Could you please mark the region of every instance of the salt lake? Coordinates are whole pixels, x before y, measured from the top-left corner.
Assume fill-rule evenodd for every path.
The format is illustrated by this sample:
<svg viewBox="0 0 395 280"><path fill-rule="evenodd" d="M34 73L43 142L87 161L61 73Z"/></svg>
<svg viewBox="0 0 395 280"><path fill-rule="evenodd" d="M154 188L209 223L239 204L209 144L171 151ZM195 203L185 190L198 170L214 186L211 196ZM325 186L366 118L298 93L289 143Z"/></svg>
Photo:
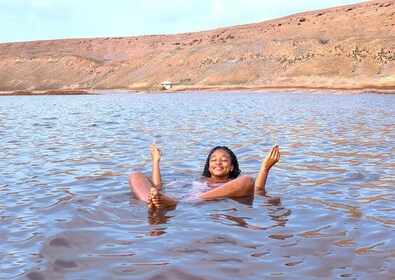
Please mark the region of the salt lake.
<svg viewBox="0 0 395 280"><path fill-rule="evenodd" d="M395 206L395 95L363 94L241 93L164 93L156 94L116 93L74 96L0 96L0 229L1 279L241 279L391 279L395 273ZM180 202L175 209L149 212L145 202L139 200L129 191L128 176L132 171L151 172L150 145L153 138L164 151L161 164L166 193L176 197L186 192L190 182L201 175L207 154L216 145L226 145L236 153L243 175L255 176L266 153L274 143L279 143L282 160L271 170L265 192L241 199L219 199L208 201Z"/></svg>

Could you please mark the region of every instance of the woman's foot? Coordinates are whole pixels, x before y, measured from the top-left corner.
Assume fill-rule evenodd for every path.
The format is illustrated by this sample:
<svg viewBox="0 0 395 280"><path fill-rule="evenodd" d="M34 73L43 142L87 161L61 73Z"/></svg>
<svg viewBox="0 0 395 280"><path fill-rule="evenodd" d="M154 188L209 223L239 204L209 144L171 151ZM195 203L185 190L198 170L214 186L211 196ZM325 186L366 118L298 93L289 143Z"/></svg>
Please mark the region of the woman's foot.
<svg viewBox="0 0 395 280"><path fill-rule="evenodd" d="M152 188L151 187L150 192L148 196L147 202L148 206L148 209L155 209L156 207L153 201L153 192L154 188Z"/></svg>
<svg viewBox="0 0 395 280"><path fill-rule="evenodd" d="M148 199L148 208L151 209L159 209L164 207L163 204L161 195L159 191L155 188L151 188L150 191L150 193Z"/></svg>
<svg viewBox="0 0 395 280"><path fill-rule="evenodd" d="M153 210L156 209L160 209L165 207L172 206L176 205L177 202L173 199L169 197L168 197L161 192L159 191L155 188L151 188L150 191L150 193L147 201L148 205L148 208Z"/></svg>

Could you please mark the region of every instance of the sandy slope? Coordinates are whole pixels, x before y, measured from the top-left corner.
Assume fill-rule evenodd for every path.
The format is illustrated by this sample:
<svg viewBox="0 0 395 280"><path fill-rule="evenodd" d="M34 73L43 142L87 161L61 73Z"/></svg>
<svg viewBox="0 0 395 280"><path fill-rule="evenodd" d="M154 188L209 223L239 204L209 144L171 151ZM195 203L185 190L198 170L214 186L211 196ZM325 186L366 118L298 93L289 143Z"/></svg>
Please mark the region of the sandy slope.
<svg viewBox="0 0 395 280"><path fill-rule="evenodd" d="M303 88L355 89L367 88L395 90L395 1L380 0L322 10L298 14L274 20L193 33L114 38L75 39L10 43L0 44L0 91L9 93L19 90L44 91L49 90L135 90L152 91L159 90L161 82L167 80L177 83L175 90L230 90L239 89L248 90Z"/></svg>

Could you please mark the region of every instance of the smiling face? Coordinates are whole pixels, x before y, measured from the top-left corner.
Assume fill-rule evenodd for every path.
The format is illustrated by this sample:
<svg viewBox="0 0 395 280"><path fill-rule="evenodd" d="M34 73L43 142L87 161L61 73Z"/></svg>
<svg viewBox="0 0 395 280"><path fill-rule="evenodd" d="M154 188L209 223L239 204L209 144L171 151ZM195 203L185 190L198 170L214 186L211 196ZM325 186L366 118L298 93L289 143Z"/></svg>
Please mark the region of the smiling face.
<svg viewBox="0 0 395 280"><path fill-rule="evenodd" d="M214 152L213 152L209 159L209 171L211 174L211 178L216 179L220 179L224 180L225 179L227 180L230 172L233 170L233 166L231 162L231 158L230 154L226 151L222 149L218 149Z"/></svg>

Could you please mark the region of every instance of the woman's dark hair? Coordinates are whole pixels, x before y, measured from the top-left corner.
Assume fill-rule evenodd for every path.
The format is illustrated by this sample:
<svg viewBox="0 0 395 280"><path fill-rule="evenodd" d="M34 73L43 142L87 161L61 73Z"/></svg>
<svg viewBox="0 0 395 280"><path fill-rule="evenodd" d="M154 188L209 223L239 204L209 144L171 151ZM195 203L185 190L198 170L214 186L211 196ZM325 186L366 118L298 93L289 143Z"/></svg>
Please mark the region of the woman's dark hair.
<svg viewBox="0 0 395 280"><path fill-rule="evenodd" d="M220 149L224 150L229 153L229 154L231 158L231 163L233 166L233 170L229 173L228 178L233 179L238 177L241 172L241 170L239 168L239 164L236 156L228 147L224 146L217 146L211 150L207 158L203 173L202 172L202 176L207 177L211 177L211 174L209 170L209 162L212 155L216 150Z"/></svg>

